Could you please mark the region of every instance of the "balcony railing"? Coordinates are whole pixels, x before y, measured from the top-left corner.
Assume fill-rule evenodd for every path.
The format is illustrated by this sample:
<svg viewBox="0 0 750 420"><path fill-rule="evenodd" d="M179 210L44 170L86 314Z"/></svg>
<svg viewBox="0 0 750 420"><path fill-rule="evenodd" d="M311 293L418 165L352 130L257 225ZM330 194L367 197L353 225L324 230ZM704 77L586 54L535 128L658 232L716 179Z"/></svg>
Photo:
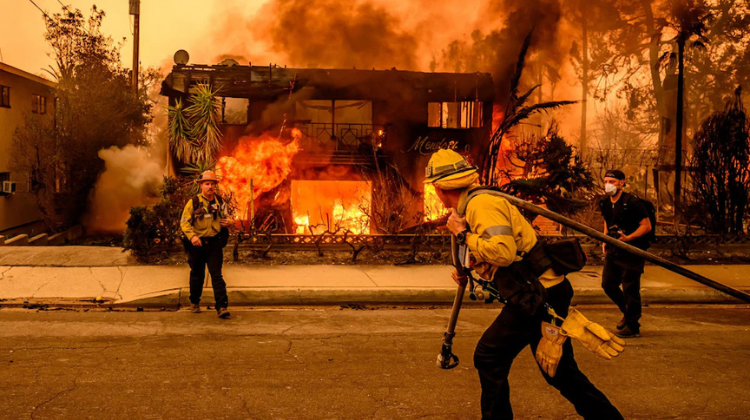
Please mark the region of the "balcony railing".
<svg viewBox="0 0 750 420"><path fill-rule="evenodd" d="M385 138L385 127L371 124L329 123L297 123L296 128L300 129L303 135L301 142L301 147L305 150L334 150L338 151L357 150L363 145L371 147L380 147Z"/></svg>

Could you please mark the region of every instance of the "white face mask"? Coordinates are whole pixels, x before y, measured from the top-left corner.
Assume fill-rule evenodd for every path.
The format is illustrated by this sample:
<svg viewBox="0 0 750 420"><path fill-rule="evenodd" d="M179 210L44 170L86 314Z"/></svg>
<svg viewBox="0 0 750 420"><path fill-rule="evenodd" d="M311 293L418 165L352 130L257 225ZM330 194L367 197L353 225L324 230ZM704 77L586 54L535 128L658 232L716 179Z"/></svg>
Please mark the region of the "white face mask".
<svg viewBox="0 0 750 420"><path fill-rule="evenodd" d="M611 184L606 184L605 187L605 191L607 195L613 196L617 194L618 189L615 185Z"/></svg>

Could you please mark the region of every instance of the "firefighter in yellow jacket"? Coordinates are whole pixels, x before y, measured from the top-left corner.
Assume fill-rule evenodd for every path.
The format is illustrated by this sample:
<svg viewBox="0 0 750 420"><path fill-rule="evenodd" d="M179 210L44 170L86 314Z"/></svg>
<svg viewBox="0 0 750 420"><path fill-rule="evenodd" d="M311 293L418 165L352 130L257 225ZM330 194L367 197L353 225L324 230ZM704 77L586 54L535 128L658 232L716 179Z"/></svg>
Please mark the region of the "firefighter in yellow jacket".
<svg viewBox="0 0 750 420"><path fill-rule="evenodd" d="M189 278L190 292L191 312L200 313L200 301L203 289L206 265L211 277L215 300L215 307L220 318L229 318L228 300L225 282L222 275L223 255L223 249L228 238L228 227L232 225L233 221L227 217L226 205L217 194L218 179L212 171L204 171L198 182L202 190L197 196L188 201L184 208L181 219L181 228L185 236L184 241L189 265L191 269Z"/></svg>
<svg viewBox="0 0 750 420"><path fill-rule="evenodd" d="M454 209L446 224L463 248L462 258L470 262L463 267L469 267L484 279L493 281L498 290L512 290L516 280L534 280L540 290L538 294L529 294L529 299L508 300L499 315L478 341L474 356L474 364L478 371L482 390L481 407L482 419L513 419L508 376L513 360L528 344L534 354L544 341L542 326L549 316L548 305L561 317L567 317L574 290L566 277L557 275L551 268L537 275L531 270L530 258L540 249L534 229L515 207L503 198L489 194L476 195L467 202L470 192L479 187L477 169L456 152L449 150L440 150L432 155L427 167L425 183L433 183L438 196L446 208ZM552 368L539 361L544 378L572 403L578 413L586 419L606 420L624 418L602 392L597 389L579 369L574 359L571 341L564 338L557 341L559 352ZM453 278L459 285L466 284L467 279L454 272ZM604 345L598 340L594 343L583 344L593 351ZM594 324L580 316L588 324Z"/></svg>

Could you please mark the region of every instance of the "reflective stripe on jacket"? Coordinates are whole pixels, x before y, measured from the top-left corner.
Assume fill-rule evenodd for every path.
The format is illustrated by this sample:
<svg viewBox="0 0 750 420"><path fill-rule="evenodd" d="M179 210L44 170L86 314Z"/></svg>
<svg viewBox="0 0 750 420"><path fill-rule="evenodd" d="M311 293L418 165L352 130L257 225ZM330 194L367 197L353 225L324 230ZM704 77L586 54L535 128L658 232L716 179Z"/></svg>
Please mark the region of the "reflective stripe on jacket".
<svg viewBox="0 0 750 420"><path fill-rule="evenodd" d="M522 215L516 206L512 205L504 198L488 194L479 194L470 200L466 208L466 219L471 233L466 235L466 243L472 255L476 261L473 268L484 279L492 279L498 267L505 267L523 258L517 254L530 251L537 242L536 233L531 225ZM559 276L551 269L539 276L541 283L547 288L562 282L564 276ZM468 188L459 196L459 207L465 200L468 194L473 188Z"/></svg>

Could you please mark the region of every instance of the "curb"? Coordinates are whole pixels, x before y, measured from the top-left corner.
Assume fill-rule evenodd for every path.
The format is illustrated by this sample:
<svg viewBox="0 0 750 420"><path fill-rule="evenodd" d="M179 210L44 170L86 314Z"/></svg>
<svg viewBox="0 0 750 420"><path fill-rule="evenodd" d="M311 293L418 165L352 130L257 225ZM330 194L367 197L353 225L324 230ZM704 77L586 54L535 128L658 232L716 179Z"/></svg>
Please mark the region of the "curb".
<svg viewBox="0 0 750 420"><path fill-rule="evenodd" d="M410 305L423 306L432 305L451 306L455 296L455 289L438 288L348 289L316 288L229 288L228 293L230 306L274 307L359 305ZM189 288L179 288L152 293L129 300L120 300L97 302L92 298L61 299L52 297L46 298L22 298L0 301L0 307L28 307L32 309L42 306L94 308L140 308L176 310L189 305ZM717 291L693 288L682 289L643 289L641 295L644 304L744 304L739 300L725 295ZM609 298L599 289L576 289L573 304L612 304ZM211 288L204 288L202 305L213 306L215 302ZM462 305L484 306L484 301L471 301L467 294Z"/></svg>
<svg viewBox="0 0 750 420"><path fill-rule="evenodd" d="M457 291L453 288L393 288L361 289L303 288L230 288L227 295L231 306L312 306L360 304L381 305L452 305ZM741 304L745 302L717 291L695 288L673 289L646 289L641 292L643 304ZM113 301L112 305L124 307L154 307L185 306L189 305L189 288L185 288L164 293L140 297L127 301ZM612 304L611 300L599 289L576 289L572 304ZM212 289L204 288L202 304L212 305L215 303ZM466 293L462 305L484 305L483 301L472 301Z"/></svg>

